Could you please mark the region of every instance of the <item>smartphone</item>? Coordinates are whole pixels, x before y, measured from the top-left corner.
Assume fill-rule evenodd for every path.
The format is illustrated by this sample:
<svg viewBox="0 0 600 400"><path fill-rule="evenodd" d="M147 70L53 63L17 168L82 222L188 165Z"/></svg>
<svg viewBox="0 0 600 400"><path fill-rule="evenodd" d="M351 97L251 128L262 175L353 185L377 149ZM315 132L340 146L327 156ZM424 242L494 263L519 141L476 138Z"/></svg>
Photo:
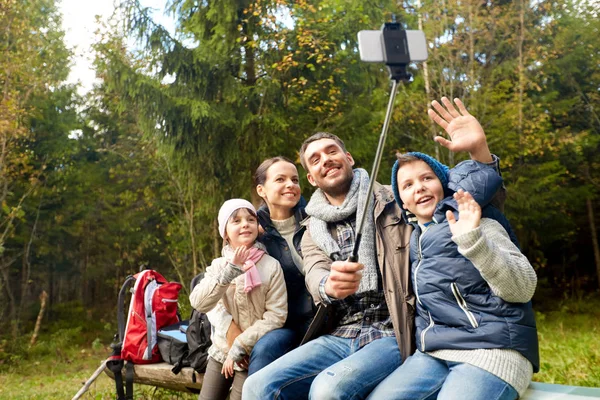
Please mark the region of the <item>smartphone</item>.
<svg viewBox="0 0 600 400"><path fill-rule="evenodd" d="M358 32L358 37L359 49L361 60L365 62L382 63L386 62L384 39L382 30L364 30ZM406 41L405 46L408 50L411 62L417 62L426 61L428 57L427 44L424 32L419 30L406 30Z"/></svg>

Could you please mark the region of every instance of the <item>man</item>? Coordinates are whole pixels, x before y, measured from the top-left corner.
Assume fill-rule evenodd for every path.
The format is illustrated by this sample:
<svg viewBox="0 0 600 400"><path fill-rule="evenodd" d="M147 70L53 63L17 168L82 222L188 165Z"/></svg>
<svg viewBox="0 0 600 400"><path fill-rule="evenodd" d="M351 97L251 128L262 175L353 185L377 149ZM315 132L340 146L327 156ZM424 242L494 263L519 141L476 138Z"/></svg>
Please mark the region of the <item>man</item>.
<svg viewBox="0 0 600 400"><path fill-rule="evenodd" d="M410 285L409 246L411 228L405 224L390 188L375 183L372 203L367 215L357 263L347 261L355 242L356 221L361 218L369 182L367 172L358 168L353 170L354 160L338 137L328 133L317 133L306 140L300 150L300 158L310 183L318 188L305 210L310 217L306 222L307 230L301 242L307 286L315 302L332 310L333 329L329 333L311 341L280 358L248 379L244 386L243 399L357 399L365 398L377 384L398 367L404 359L414 352L414 309L415 299ZM460 100L455 99L459 112L448 99L442 98L445 108L435 101L431 104L440 115L429 109L429 116L450 135L451 141L437 136L436 141L453 151L469 151L471 158L481 162L496 164L489 151L484 133L476 119L467 112Z"/></svg>

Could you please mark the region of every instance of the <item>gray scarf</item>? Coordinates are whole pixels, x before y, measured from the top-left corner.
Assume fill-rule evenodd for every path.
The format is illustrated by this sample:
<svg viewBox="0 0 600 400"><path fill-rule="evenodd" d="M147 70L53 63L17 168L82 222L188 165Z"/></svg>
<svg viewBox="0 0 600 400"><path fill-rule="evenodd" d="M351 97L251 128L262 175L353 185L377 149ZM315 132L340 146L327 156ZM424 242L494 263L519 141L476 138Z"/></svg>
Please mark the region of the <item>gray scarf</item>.
<svg viewBox="0 0 600 400"><path fill-rule="evenodd" d="M306 207L306 212L310 217L310 234L315 243L334 260L338 259L341 252L338 242L332 237L327 224L343 221L356 212L356 221L360 220L366 199L369 183L368 173L364 169L356 168L354 172L353 179L348 194L340 207L331 205L320 188L315 191ZM378 290L377 265L375 253L375 243L374 202L371 201L363 229L361 242L358 254L359 262L364 265L363 275L357 293Z"/></svg>

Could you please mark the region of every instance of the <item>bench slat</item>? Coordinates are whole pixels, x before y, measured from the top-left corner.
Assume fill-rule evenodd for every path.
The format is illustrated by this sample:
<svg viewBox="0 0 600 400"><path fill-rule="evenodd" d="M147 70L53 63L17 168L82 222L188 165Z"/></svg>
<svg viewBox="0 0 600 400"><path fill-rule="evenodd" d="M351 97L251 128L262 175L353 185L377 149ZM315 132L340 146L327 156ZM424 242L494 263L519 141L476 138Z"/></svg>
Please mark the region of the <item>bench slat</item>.
<svg viewBox="0 0 600 400"><path fill-rule="evenodd" d="M173 366L164 362L163 363L140 365L142 364L134 364L134 383L155 386L178 391L193 393L199 393L203 379L203 374L197 372L191 368L183 368L177 376L171 372ZM114 380L114 374L107 368L104 372ZM123 380L126 372L123 368Z"/></svg>

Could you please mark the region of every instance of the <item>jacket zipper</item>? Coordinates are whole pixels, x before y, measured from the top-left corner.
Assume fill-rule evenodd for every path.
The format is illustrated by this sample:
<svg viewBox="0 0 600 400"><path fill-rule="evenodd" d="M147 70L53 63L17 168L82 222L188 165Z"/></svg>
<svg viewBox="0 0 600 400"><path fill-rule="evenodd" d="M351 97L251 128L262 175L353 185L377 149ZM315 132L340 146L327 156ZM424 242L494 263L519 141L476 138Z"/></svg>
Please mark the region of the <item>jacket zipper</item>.
<svg viewBox="0 0 600 400"><path fill-rule="evenodd" d="M430 322L427 328L422 331L421 334L421 348L422 346L421 352L425 352L426 351L425 340L425 335L429 329L430 329L434 326L434 322L428 310L428 313L430 321Z"/></svg>
<svg viewBox="0 0 600 400"><path fill-rule="evenodd" d="M422 257L422 253L421 244L423 235L425 234L428 228L424 228L426 229L419 235L418 244L418 263L413 275L414 275L413 280L414 278L414 290L415 294L418 304L422 305L418 291L417 281L417 277L419 269L422 263L423 258Z"/></svg>
<svg viewBox="0 0 600 400"><path fill-rule="evenodd" d="M426 226L425 228L419 237L418 242L418 257L419 261L415 269L414 276L414 289L418 304L422 305L419 295L418 291L417 280L418 271L422 263L423 258L422 255L422 249L421 247L422 243L422 239L424 235L428 229ZM428 314L430 321L428 327L423 330L420 335L421 342L422 352L426 352L425 340L425 336L428 330L434 326L434 322L428 310Z"/></svg>
<svg viewBox="0 0 600 400"><path fill-rule="evenodd" d="M451 285L452 291L458 305L463 311L466 315L473 328L478 328L478 323L475 317L469 309L467 303L462 296L457 285L454 281Z"/></svg>

